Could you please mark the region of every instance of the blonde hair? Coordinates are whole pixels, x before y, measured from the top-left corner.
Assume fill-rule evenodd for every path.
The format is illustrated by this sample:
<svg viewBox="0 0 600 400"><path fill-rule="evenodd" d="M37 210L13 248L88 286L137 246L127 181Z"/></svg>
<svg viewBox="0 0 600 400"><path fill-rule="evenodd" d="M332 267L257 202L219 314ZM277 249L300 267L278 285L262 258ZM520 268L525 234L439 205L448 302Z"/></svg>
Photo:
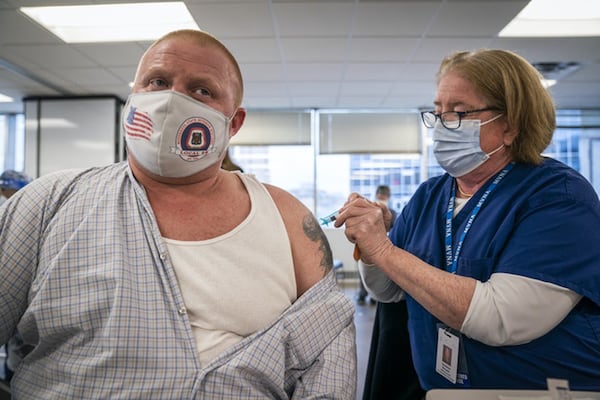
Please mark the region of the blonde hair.
<svg viewBox="0 0 600 400"><path fill-rule="evenodd" d="M477 93L487 101L487 107L496 108L502 111L509 127L517 131L517 135L509 148L514 161L535 164L539 164L542 159L541 154L550 143L556 126L556 113L553 99L541 82L541 75L526 59L510 51L495 49L482 49L475 51L462 51L451 54L442 61L437 76L438 83L444 75L450 72L456 73L471 83Z"/></svg>
<svg viewBox="0 0 600 400"><path fill-rule="evenodd" d="M155 47L162 42L173 39L179 39L188 40L201 47L213 47L219 49L223 53L230 63L233 68L235 76L235 88L234 99L236 108L240 106L242 102L244 89L243 88L243 80L240 66L233 55L226 46L215 37L208 33L203 31L191 29L182 29L169 32L158 39L150 45L142 57L142 59ZM140 66L142 63L140 60Z"/></svg>

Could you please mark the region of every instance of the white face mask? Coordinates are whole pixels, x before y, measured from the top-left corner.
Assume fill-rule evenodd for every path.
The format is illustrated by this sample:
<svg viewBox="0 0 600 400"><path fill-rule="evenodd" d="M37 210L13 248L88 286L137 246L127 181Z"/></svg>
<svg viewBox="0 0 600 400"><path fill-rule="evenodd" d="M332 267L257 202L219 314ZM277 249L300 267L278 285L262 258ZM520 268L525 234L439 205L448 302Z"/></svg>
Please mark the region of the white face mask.
<svg viewBox="0 0 600 400"><path fill-rule="evenodd" d="M453 177L460 177L472 171L481 165L492 155L501 149L505 145L503 144L491 152L486 154L480 147L480 127L493 121L499 118L503 114L500 114L483 123L479 120L462 120L459 128L455 130L451 130L444 127L439 120L436 123L433 134L433 151L436 158L441 167Z"/></svg>
<svg viewBox="0 0 600 400"><path fill-rule="evenodd" d="M176 178L190 176L203 170L219 161L229 142L229 125L231 120L216 110L190 97L171 90L135 93L130 95L124 109L122 122L128 149L142 167L152 173L160 176Z"/></svg>

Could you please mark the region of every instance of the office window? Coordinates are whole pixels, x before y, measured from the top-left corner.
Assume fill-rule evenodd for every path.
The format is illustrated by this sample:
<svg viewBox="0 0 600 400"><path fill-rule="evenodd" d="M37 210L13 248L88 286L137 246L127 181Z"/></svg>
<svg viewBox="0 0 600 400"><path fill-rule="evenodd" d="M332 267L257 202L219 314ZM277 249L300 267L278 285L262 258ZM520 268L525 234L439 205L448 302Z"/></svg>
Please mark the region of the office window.
<svg viewBox="0 0 600 400"><path fill-rule="evenodd" d="M434 157L432 149L432 129L423 131L422 150L421 154L381 153L318 154L311 145L301 146L232 146L232 156L248 172L255 173L262 181L282 187L301 199L306 206L318 216L325 216L339 208L345 201L349 193L357 192L369 198L373 198L376 187L381 184L389 185L392 192L391 204L397 211L401 210L417 188L419 184L428 178L445 173ZM600 110L559 110L557 114L557 128L552 142L544 154L562 161L580 171L594 186L600 194L600 163L593 161L600 159Z"/></svg>
<svg viewBox="0 0 600 400"><path fill-rule="evenodd" d="M579 171L585 177L589 180L600 196L600 163L596 160L600 160L600 110L557 110L557 128L554 134L552 142L543 154L559 160Z"/></svg>
<svg viewBox="0 0 600 400"><path fill-rule="evenodd" d="M8 136L7 129L7 115L0 115L0 162L3 167L3 169L7 169L4 161L6 156L7 150L7 140Z"/></svg>
<svg viewBox="0 0 600 400"><path fill-rule="evenodd" d="M404 153L413 154L421 152L421 122L418 114L415 110L402 112L398 111L382 110L378 112L365 110L351 112L339 110L323 110L318 112L319 140L319 154L381 153Z"/></svg>
<svg viewBox="0 0 600 400"><path fill-rule="evenodd" d="M288 191L298 198L317 216L325 216L338 209L342 206L351 192L356 192L373 199L377 185L388 184L392 191L391 205L399 211L406 203L421 181L420 176L421 157L417 155L393 154L337 154L315 155L312 146L231 146L231 155L235 162L247 172L256 175L259 180L278 186Z"/></svg>
<svg viewBox="0 0 600 400"><path fill-rule="evenodd" d="M345 201L349 193L356 192L370 198L374 197L375 188L380 184L388 184L392 191L391 204L397 211L401 210L421 182L430 177L444 173L432 153L431 130L423 130L422 149L420 154L386 153L359 153L355 151L349 153L319 154L317 142L320 137L315 126L300 113L294 117L295 132L304 132L308 124L311 128L310 140L308 144L250 145L231 145L231 156L247 172L255 174L261 181L273 184L287 190L297 197L317 216L324 216L339 208ZM596 190L600 194L600 158L600 110L559 110L557 114L557 128L552 142L544 154L562 161L581 172L592 184ZM24 116L20 114L0 115L0 161L3 169L24 170L25 149ZM319 112L315 111L315 118L319 118ZM307 141L305 134L303 141Z"/></svg>
<svg viewBox="0 0 600 400"><path fill-rule="evenodd" d="M376 188L380 185L388 185L391 190L390 206L397 211L401 210L417 188L421 181L421 164L422 156L417 154L364 154L351 156L351 191L356 192L370 199L374 199Z"/></svg>
<svg viewBox="0 0 600 400"><path fill-rule="evenodd" d="M0 163L2 170L11 169L22 171L24 170L25 142L24 114L0 114Z"/></svg>
<svg viewBox="0 0 600 400"><path fill-rule="evenodd" d="M303 202L310 210L314 210L314 162L312 147L307 145L280 145L276 146L231 146L230 155L234 162L240 166L245 172L254 174L262 182L269 183L287 190Z"/></svg>

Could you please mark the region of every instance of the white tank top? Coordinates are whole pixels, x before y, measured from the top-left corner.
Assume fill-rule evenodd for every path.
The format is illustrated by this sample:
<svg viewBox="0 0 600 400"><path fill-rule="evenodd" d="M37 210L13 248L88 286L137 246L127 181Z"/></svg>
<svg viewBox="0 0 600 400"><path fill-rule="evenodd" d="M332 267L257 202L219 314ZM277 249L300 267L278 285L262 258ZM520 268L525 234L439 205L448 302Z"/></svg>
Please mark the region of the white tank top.
<svg viewBox="0 0 600 400"><path fill-rule="evenodd" d="M297 296L293 260L287 232L277 207L266 189L253 175L238 174L250 195L251 207L249 215L243 222L231 231L218 237L201 241L180 241L165 238L170 256L186 306L197 345L201 366L205 365L225 349L273 322L281 313L295 301Z"/></svg>

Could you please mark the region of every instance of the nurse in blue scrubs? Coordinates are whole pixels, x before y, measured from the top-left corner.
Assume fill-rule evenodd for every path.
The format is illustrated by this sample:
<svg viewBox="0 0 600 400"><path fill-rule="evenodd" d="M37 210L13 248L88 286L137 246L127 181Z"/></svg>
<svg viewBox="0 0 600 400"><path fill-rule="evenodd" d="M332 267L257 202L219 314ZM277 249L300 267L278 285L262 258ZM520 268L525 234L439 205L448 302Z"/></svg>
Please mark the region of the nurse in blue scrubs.
<svg viewBox="0 0 600 400"><path fill-rule="evenodd" d="M572 168L542 154L551 141L555 126L554 100L540 82L540 75L524 58L510 51L488 49L471 52L457 52L444 59L437 74L437 88L433 110L422 113L423 124L433 130L433 152L446 173L423 183L399 216L388 236L385 225L386 208L352 193L334 225L345 225L347 237L359 247L361 255L360 270L367 289L378 302L394 303L406 296L413 362L422 388L483 388L546 389L546 378L565 378L574 390L600 390L600 203L597 194L587 180ZM395 369L394 357L380 357L372 353L371 358L382 359L387 365L376 366L381 371ZM378 347L376 351L394 353L393 338L380 337L390 348ZM394 379L377 381L394 391Z"/></svg>

